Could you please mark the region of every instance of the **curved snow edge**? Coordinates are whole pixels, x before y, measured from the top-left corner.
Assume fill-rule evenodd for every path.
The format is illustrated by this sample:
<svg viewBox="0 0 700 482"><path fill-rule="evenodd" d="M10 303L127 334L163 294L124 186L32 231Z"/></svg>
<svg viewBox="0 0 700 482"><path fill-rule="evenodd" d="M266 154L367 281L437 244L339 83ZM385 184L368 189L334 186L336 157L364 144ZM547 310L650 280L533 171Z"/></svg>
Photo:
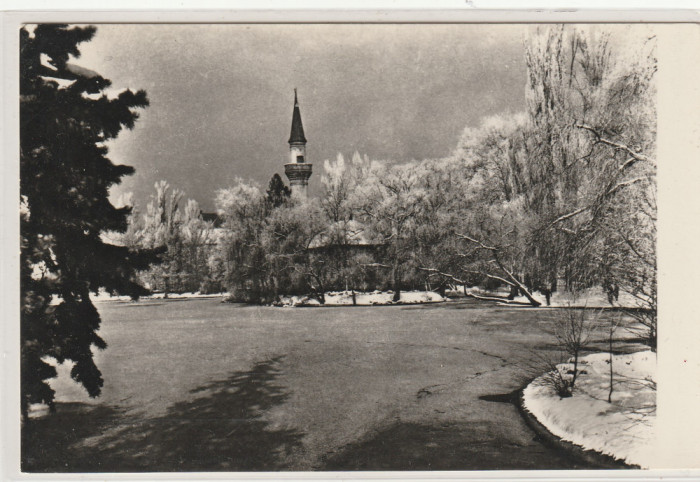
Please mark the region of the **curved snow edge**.
<svg viewBox="0 0 700 482"><path fill-rule="evenodd" d="M533 413L529 411L525 405L525 391L532 381L518 391L517 405L520 413L526 424L546 446L564 453L586 464L591 465L598 469L640 469L640 466L629 464L619 459L592 449L586 449L581 446L565 440L549 431L547 427L541 423Z"/></svg>
<svg viewBox="0 0 700 482"><path fill-rule="evenodd" d="M580 371L574 396L561 399L547 383L543 383L542 376L532 381L523 391L523 404L552 434L585 449L590 449L644 468L653 465L656 450L655 437L656 415L656 354L647 348L636 352L616 354L612 358L614 370L615 386L612 403L607 402L609 385L610 355L604 352L591 353L579 359ZM558 365L558 369L567 376L572 368L571 361Z"/></svg>

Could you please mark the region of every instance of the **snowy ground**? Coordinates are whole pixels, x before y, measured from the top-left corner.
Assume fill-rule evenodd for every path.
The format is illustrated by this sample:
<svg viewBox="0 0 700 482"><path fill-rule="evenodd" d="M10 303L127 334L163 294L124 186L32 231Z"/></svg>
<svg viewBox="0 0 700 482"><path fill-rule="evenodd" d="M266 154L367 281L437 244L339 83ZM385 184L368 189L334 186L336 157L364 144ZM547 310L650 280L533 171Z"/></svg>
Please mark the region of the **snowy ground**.
<svg viewBox="0 0 700 482"><path fill-rule="evenodd" d="M375 291L373 292L355 292L356 304L362 306L395 304L392 300L394 292L390 291L383 292ZM400 300L397 304L411 304L441 302L447 300L437 293L429 291L402 291ZM351 291L325 292L325 306L348 306L353 304ZM320 302L316 299L308 296L284 296L281 300L281 306L321 306ZM207 294L197 293L168 293L167 299L209 298L226 297L229 293ZM102 290L98 295L91 294L92 302L113 301L131 301L130 296L111 296ZM162 299L166 296L162 293L155 293L140 299Z"/></svg>
<svg viewBox="0 0 700 482"><path fill-rule="evenodd" d="M392 300L393 296L393 292L389 291L385 292L376 291L372 292L355 292L356 305L366 306L367 305L385 305L394 304ZM409 304L439 302L446 300L437 293L429 291L402 291L400 297L398 304ZM346 306L353 305L352 295L352 291L342 291L338 292L329 292L325 293L325 306ZM319 306L320 302L317 299L306 296L290 296L281 298L281 306Z"/></svg>
<svg viewBox="0 0 700 482"><path fill-rule="evenodd" d="M464 303L458 309L450 303L405 306L290 309L222 303L216 298L198 298L180 302L97 302L102 321L99 334L110 346L94 355L105 381L101 396L93 400L70 376L70 366L59 367L59 376L51 381L58 405L56 414L25 425L22 453L27 473L164 472L173 471L201 472L281 470L285 471L500 470L593 468L579 463L540 442L510 404L483 401L478 396L511 392L522 371L519 361L531 358L533 349L546 355L552 336L541 328L542 312L528 309L502 310L488 303Z"/></svg>
<svg viewBox="0 0 700 482"><path fill-rule="evenodd" d="M637 353L613 356L614 383L611 403L607 403L609 388L609 353L599 353L588 355L580 361L580 370L585 370L586 374L579 374L573 396L568 398L560 398L551 387L542 384L542 377L533 381L524 391L524 406L554 435L587 449L591 449L645 468L653 461L656 411L655 371L656 367L656 354L650 351L642 351ZM561 364L559 368L563 374L572 368L572 364Z"/></svg>
<svg viewBox="0 0 700 482"><path fill-rule="evenodd" d="M551 298L551 307L583 307L594 308L611 307L602 288L591 288L580 293L576 296L568 292L555 292ZM356 292L356 305L381 305L392 304L393 292L389 291L383 292L376 291L372 292ZM402 291L400 303L408 304L438 302L447 300L437 293L429 291ZM352 296L350 291L326 292L326 306L338 306L352 305ZM321 305L316 299L305 296L287 296L282 298L282 306L306 306ZM197 293L169 293L166 298L175 299L226 297L228 293L205 294ZM467 288L467 293L479 296L493 296L508 297L508 291L504 288L494 291L486 291L477 287ZM90 294L93 302L110 301L130 301L130 296L111 296L102 290L98 295ZM636 300L632 297L621 292L619 298L612 306L627 307L636 307ZM464 291L462 287L447 291L448 296L453 295L463 295ZM164 293L154 293L141 299L161 299L165 297ZM546 306L545 297L539 293L533 293L534 298ZM526 297L520 296L513 301L528 303ZM53 304L58 304L61 299L55 299Z"/></svg>
<svg viewBox="0 0 700 482"><path fill-rule="evenodd" d="M198 292L189 292L185 293L169 293L167 296L168 299L178 299L201 298L213 298L226 296L228 294L226 293L203 294ZM103 290L102 289L98 295L91 294L91 301L95 302L108 301L130 301L132 297L126 296L112 296ZM152 293L154 294L142 297L140 299L161 299L165 298L165 293Z"/></svg>
<svg viewBox="0 0 700 482"><path fill-rule="evenodd" d="M587 289L575 294L567 291L558 291L552 294L549 307L576 307L601 308L613 306L630 308L638 306L638 300L626 293L622 292L619 293L619 298L611 305L608 301L607 295L601 287L596 287ZM509 289L503 288L493 291L487 291L477 287L468 287L466 292L478 296L492 296L507 297L509 293ZM547 305L545 296L538 292L533 292L533 298L540 302L543 308ZM449 291L448 295L456 295L465 293L461 286ZM529 303L526 297L522 296L517 296L513 301L525 303Z"/></svg>

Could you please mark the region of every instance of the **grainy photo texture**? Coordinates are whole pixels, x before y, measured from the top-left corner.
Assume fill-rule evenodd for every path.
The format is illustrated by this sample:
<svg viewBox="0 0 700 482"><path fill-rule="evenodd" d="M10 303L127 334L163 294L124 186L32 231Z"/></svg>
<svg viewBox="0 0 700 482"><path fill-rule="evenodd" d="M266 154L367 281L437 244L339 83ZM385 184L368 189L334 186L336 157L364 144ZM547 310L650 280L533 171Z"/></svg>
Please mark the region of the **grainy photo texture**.
<svg viewBox="0 0 700 482"><path fill-rule="evenodd" d="M471 470L648 468L653 458L656 411L657 281L656 240L656 36L649 25L305 24L148 25L144 24L75 25L23 25L20 35L21 353L21 464L24 472Z"/></svg>

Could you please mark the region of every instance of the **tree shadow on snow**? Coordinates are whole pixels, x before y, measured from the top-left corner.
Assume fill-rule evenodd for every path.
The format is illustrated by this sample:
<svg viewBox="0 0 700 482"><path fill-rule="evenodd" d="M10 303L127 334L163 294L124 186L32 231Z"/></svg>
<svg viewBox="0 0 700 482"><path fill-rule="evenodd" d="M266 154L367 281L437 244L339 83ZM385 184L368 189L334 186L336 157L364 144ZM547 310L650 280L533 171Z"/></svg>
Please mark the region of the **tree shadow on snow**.
<svg viewBox="0 0 700 482"><path fill-rule="evenodd" d="M98 436L118 422L122 412L113 407L79 403L57 403L55 413L36 419L30 419L23 424L21 431L21 469L25 472L55 472L76 471L75 465L81 458L81 452L71 448L86 439ZM94 466L93 470L100 471L99 466Z"/></svg>
<svg viewBox="0 0 700 482"><path fill-rule="evenodd" d="M325 458L321 470L404 470L496 470L539 469L577 469L585 467L547 448L536 440L515 442L505 435L501 435L494 424L486 422L464 423L422 424L406 422L397 422L366 439L343 447L340 451Z"/></svg>
<svg viewBox="0 0 700 482"><path fill-rule="evenodd" d="M65 407L59 407L59 413L49 417L30 428L36 422L31 420L23 432L27 442L23 445L23 470L42 472L102 472L239 471L285 470L289 453L301 446L302 433L292 429L273 428L262 418L266 411L283 403L289 397L284 388L275 382L280 373L278 368L281 357L255 364L252 370L232 373L227 379L210 383L189 392L197 398L171 405L164 415L148 419L127 419L115 410L103 407L88 408L64 420L59 416ZM109 428L109 432L100 437L99 433Z"/></svg>

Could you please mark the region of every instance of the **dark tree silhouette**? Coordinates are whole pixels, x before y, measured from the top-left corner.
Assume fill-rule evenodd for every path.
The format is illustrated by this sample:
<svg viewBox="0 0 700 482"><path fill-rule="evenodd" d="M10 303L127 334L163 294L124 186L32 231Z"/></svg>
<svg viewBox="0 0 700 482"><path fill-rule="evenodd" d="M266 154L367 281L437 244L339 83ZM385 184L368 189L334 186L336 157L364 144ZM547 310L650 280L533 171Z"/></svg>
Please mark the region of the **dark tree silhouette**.
<svg viewBox="0 0 700 482"><path fill-rule="evenodd" d="M289 188L285 184L279 175L276 172L272 177L269 183L267 193L267 197L266 199L269 206L276 208L282 205L290 198L291 192Z"/></svg>
<svg viewBox="0 0 700 482"><path fill-rule="evenodd" d="M60 363L70 359L75 363L71 373L72 378L83 385L91 397L99 396L103 382L101 373L94 363L91 347L105 348L106 344L97 333L100 317L88 294L104 288L109 292L139 297L147 291L135 281L135 270L144 269L158 258L158 250L136 252L103 242L100 234L105 231L125 232L130 207L116 208L108 201L109 188L134 171L132 167L113 164L107 157L106 141L116 137L122 128L132 128L138 116L134 109L147 107L146 92L126 90L111 99L103 91L112 83L94 72L70 63L70 57L79 58L78 44L89 41L96 31L95 27L72 27L55 24L37 26L32 33L24 27L20 31L20 135L21 255L21 409L26 419L29 403L46 403L53 409L54 392L45 380L56 377L56 369L45 361L45 357L53 357Z"/></svg>

